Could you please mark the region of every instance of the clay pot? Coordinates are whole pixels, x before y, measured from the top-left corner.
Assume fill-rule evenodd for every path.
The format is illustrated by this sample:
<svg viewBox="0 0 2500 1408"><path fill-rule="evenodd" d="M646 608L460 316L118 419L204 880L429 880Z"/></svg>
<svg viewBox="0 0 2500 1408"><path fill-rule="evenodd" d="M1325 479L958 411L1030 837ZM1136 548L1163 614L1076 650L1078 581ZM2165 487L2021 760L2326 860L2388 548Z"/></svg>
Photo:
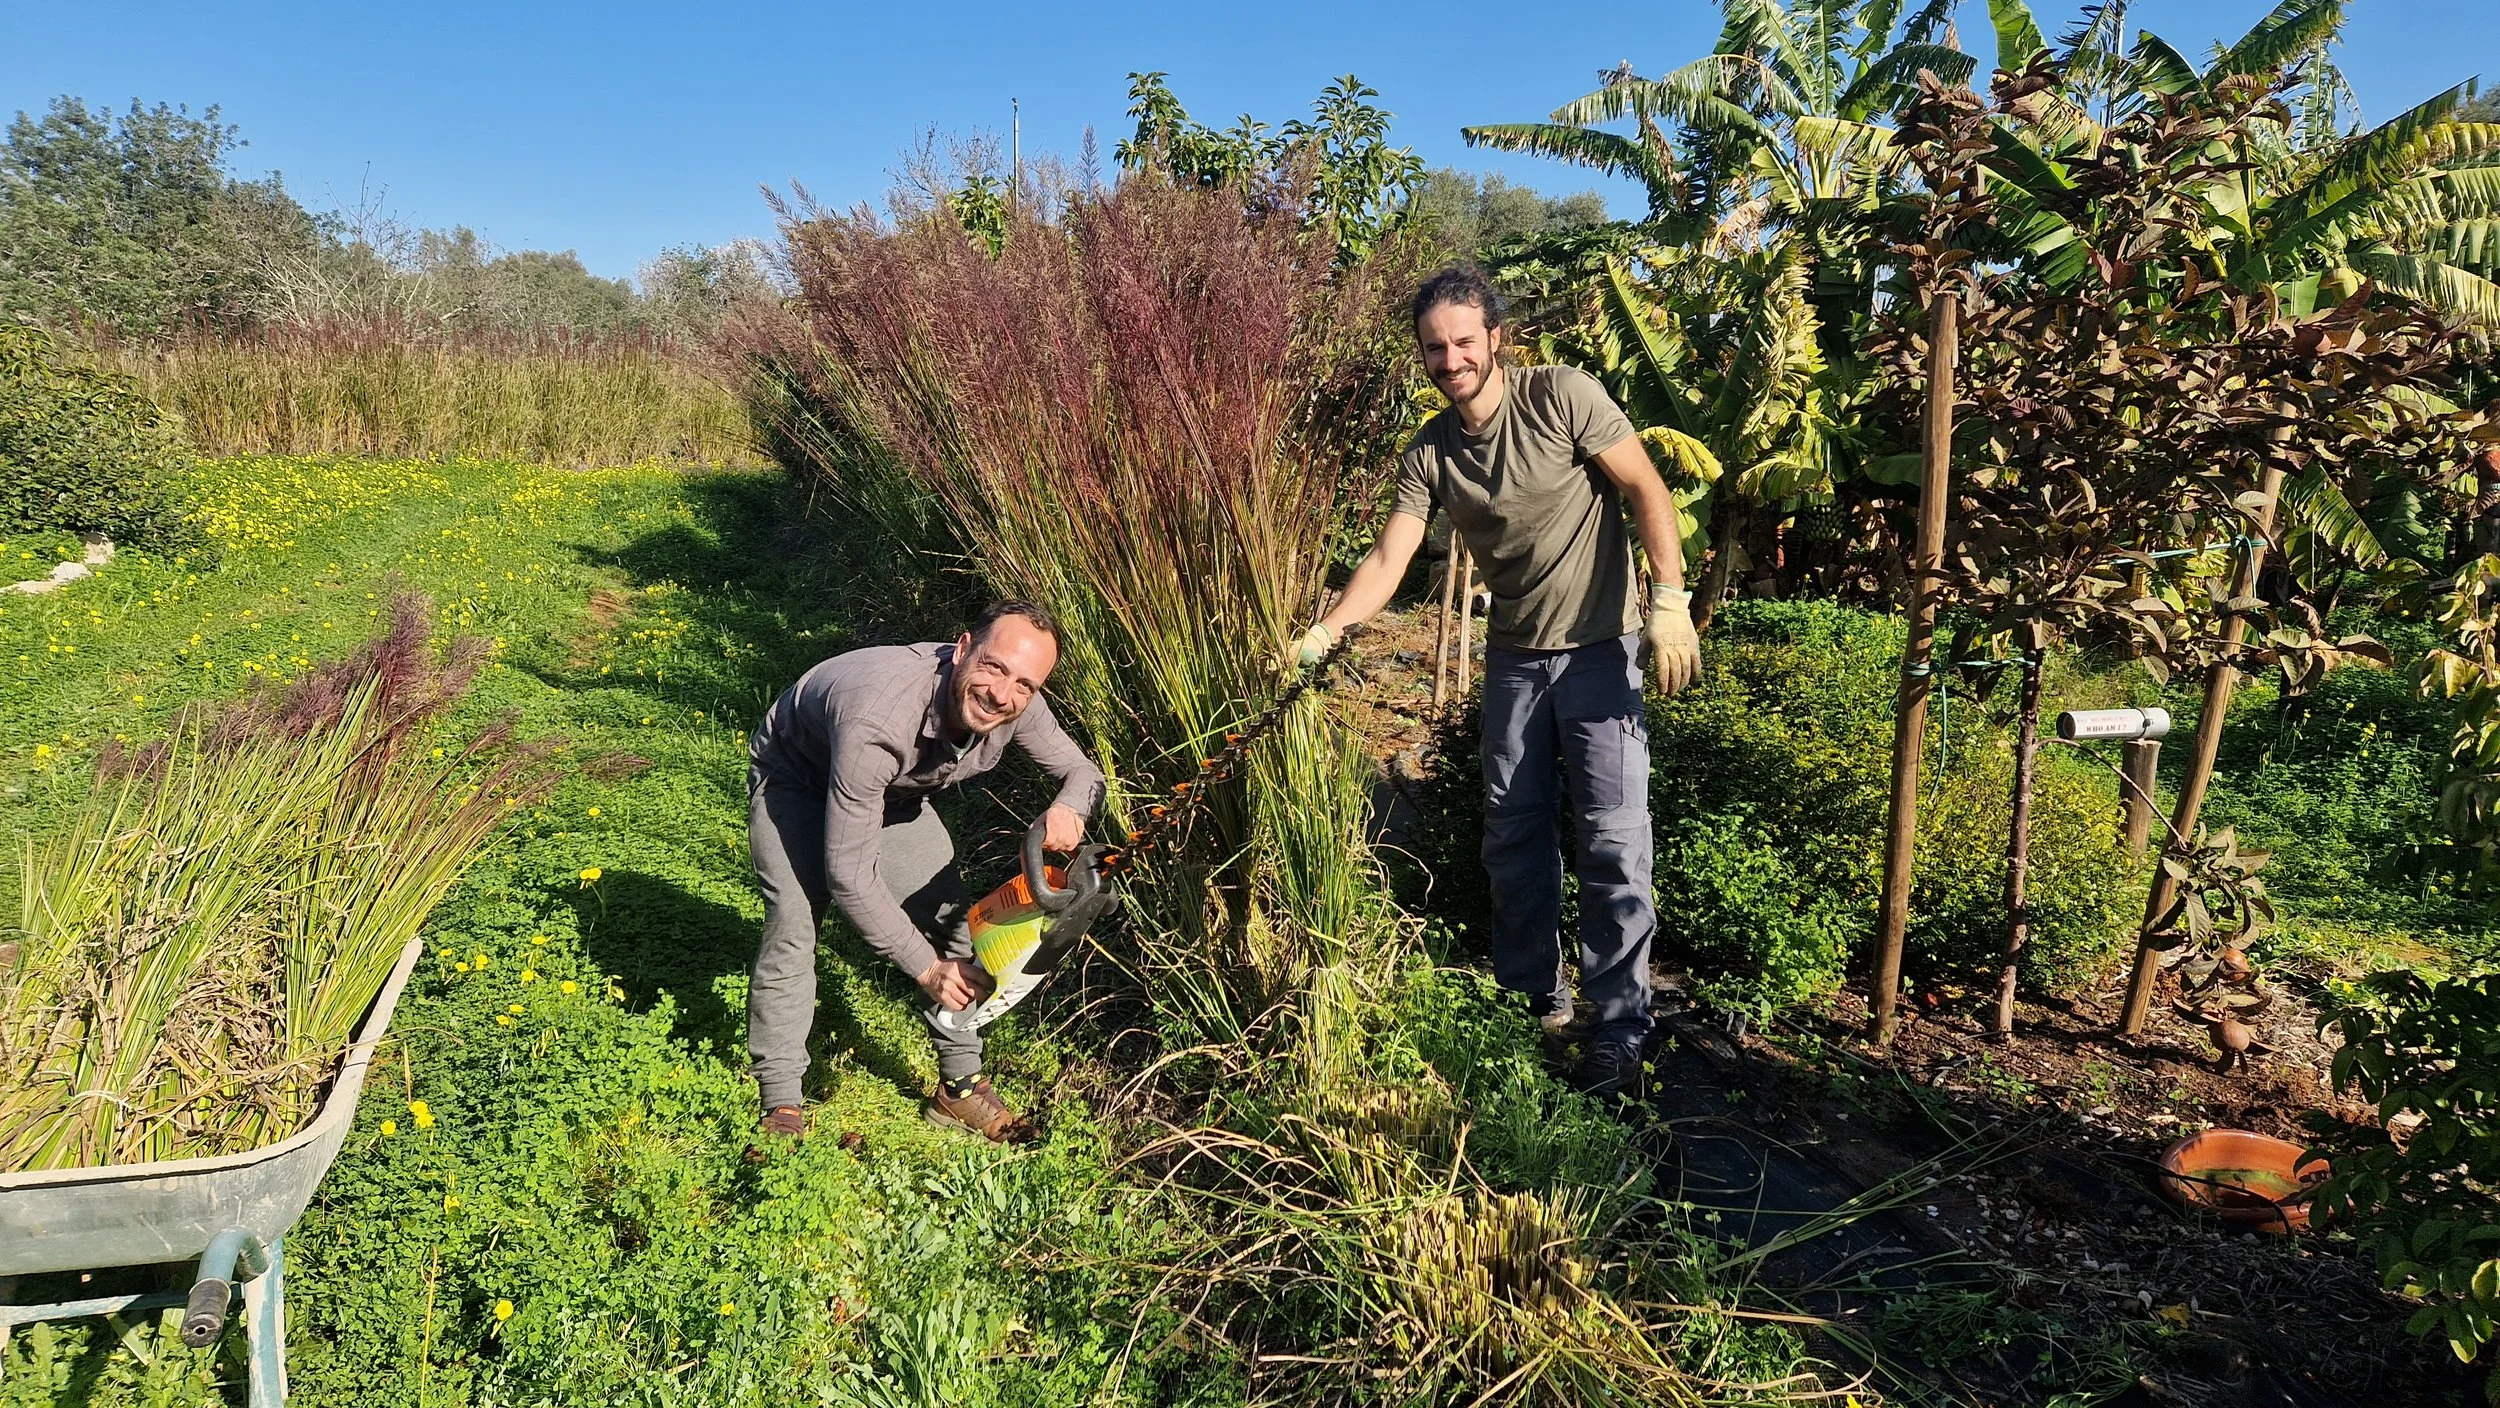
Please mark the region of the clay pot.
<svg viewBox="0 0 2500 1408"><path fill-rule="evenodd" d="M2301 1146L2246 1130L2214 1129L2176 1141L2158 1159L2164 1174L2157 1181L2163 1193L2182 1206L2212 1213L2227 1223L2280 1235L2308 1228L2310 1189L2330 1172L2326 1160L2306 1157Z"/></svg>

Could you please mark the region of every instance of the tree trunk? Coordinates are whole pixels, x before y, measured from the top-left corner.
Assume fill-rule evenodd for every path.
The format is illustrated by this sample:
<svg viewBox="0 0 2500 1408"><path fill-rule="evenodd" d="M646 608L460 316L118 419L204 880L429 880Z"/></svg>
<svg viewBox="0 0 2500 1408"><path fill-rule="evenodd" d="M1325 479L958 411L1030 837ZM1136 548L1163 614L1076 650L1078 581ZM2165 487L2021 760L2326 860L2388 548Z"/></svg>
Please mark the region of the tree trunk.
<svg viewBox="0 0 2500 1408"><path fill-rule="evenodd" d="M2170 842L2192 836L2218 754L2219 742L2238 675L2235 666L2218 662L2210 672L2192 749L2169 826ZM2156 866L2117 1030L2123 1036L2139 1035L2149 1013L2162 951L2154 946L2155 924L2166 915L2176 895L2176 882L2165 867ZM2280 462L2268 465L2261 478L2262 504L2254 522L2258 541L2250 546L2234 579L2233 597L2250 595L2263 562L2264 540L2272 534L2284 473ZM2225 644L2236 645L2245 633L2245 619L2235 615L2224 622L2221 634ZM2275 438L2288 439L2288 429Z"/></svg>
<svg viewBox="0 0 2500 1408"><path fill-rule="evenodd" d="M1922 443L1922 472L1917 541L1908 579L1908 627L1897 706L1883 880L1870 999L1870 1034L1877 1042L1890 1042L1896 1019L1910 891L1913 877L1919 777L1930 693L1936 599L1941 583L1955 401L1954 370L1958 347L1958 293L1948 287L1932 296Z"/></svg>
<svg viewBox="0 0 2500 1408"><path fill-rule="evenodd" d="M1730 506L1722 523L1725 533L1718 535L1692 606L1696 632L1706 631L1718 605L1725 597L1734 568L1735 559L1742 554L1741 540L1749 519L1748 511L1740 506Z"/></svg>
<svg viewBox="0 0 2500 1408"><path fill-rule="evenodd" d="M2005 892L2007 931L1991 1029L1999 1039L2011 1037L2019 958L2029 938L2027 892L2031 805L2037 750L2042 681L2042 653L2036 641L2025 651L2021 664L2021 695L2011 813L2006 853Z"/></svg>

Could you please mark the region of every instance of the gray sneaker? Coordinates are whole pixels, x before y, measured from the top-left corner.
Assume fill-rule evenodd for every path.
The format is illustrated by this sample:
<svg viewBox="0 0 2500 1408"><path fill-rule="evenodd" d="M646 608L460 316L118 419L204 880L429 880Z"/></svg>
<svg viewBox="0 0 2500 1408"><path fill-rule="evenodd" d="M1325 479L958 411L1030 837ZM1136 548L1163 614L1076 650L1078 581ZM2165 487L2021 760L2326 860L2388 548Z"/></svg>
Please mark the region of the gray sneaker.
<svg viewBox="0 0 2500 1408"><path fill-rule="evenodd" d="M1643 1064L1643 1043L1637 1039L1608 1038L1589 1043L1572 1077L1572 1084L1584 1093L1600 1097L1624 1096L1639 1100L1645 1093L1646 1082Z"/></svg>

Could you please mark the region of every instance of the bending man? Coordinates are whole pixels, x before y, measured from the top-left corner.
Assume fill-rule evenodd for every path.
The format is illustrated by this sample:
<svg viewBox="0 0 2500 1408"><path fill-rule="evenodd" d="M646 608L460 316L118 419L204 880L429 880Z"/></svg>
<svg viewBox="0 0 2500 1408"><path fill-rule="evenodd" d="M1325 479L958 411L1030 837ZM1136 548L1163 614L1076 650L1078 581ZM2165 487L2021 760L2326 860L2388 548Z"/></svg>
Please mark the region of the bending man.
<svg viewBox="0 0 2500 1408"><path fill-rule="evenodd" d="M1626 417L1591 375L1561 366L1504 369L1501 301L1479 272L1461 266L1428 279L1413 302L1413 325L1428 375L1452 404L1426 424L1403 453L1393 515L1333 609L1296 644L1305 664L1388 603L1438 506L1474 553L1493 595L1483 689L1484 860L1493 893L1492 965L1502 986L1526 994L1552 1041L1587 1031L1576 1083L1595 1094L1636 1090L1650 1024L1648 958L1656 925L1645 718L1637 653L1645 627L1662 693L1679 691L1699 668L1674 501ZM1562 898L1557 763L1568 784L1578 845L1580 1006L1562 978L1559 926ZM1651 577L1644 623L1626 534L1626 514L1646 549Z"/></svg>
<svg viewBox="0 0 2500 1408"><path fill-rule="evenodd" d="M954 844L929 801L938 790L991 770L1012 740L1060 781L1060 793L1044 817L1045 849L1073 851L1104 792L1104 775L1064 733L1040 692L1059 655L1056 626L1030 602L1006 601L994 605L956 642L868 648L837 656L814 667L774 703L750 742L750 844L767 911L748 995L749 1043L769 1134L798 1135L805 1127L801 1091L815 1006L818 929L829 902L838 905L877 952L912 976L935 1003L959 1012L987 996L991 980L974 959L965 922L970 899L954 864ZM1029 1138L1034 1132L982 1078L982 1037L930 1022L941 1084L924 1109L931 1122L1004 1142Z"/></svg>

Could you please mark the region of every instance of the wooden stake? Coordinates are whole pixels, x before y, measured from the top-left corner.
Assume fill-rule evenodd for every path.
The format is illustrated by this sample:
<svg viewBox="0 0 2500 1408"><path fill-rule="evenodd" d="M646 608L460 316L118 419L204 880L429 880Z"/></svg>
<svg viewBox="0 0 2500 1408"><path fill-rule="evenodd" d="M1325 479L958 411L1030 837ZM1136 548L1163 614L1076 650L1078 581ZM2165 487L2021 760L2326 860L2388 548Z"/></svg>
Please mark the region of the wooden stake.
<svg viewBox="0 0 2500 1408"><path fill-rule="evenodd" d="M1883 886L1872 983L1870 1035L1879 1042L1889 1042L1895 1029L1913 862L1921 756L1932 677L1935 601L1941 576L1955 398L1954 378L1958 344L1958 293L1938 290L1931 303L1918 536L1908 584L1908 627L1897 708Z"/></svg>
<svg viewBox="0 0 2500 1408"><path fill-rule="evenodd" d="M2217 664L2210 673L2190 761L2172 815L2170 834L2173 838L2191 837L2215 764L2220 737L2239 672L2229 664ZM2152 946L2155 929L2176 898L2176 883L2165 869L2157 868L2148 898L2135 961L2118 1025L2120 1035L2139 1035L2147 1016L2162 951ZM2263 500L2256 517L2256 535L2233 578L2232 595L2236 599L2253 594L2262 564L2266 539L2271 536L2284 473L2278 462L2265 469L2260 488ZM2236 644L2245 632L2245 619L2235 615L2223 622L2222 638L2226 644ZM2274 438L2289 439L2289 427Z"/></svg>
<svg viewBox="0 0 2500 1408"><path fill-rule="evenodd" d="M1457 576L1460 596L1456 645L1455 698L1463 700L1468 692L1470 673L1469 666L1472 643L1474 580L1472 553L1461 548L1458 555L1459 569Z"/></svg>
<svg viewBox="0 0 2500 1408"><path fill-rule="evenodd" d="M1439 607L1434 652L1435 659L1433 705L1436 710L1445 706L1448 696L1448 679L1452 638L1455 581L1458 571L1459 550L1453 534L1446 560Z"/></svg>
<svg viewBox="0 0 2500 1408"><path fill-rule="evenodd" d="M2021 666L2021 695L2004 887L2007 929L1991 1025L1992 1034L2001 1039L2011 1037L2019 962L2029 938L2028 883L2032 796L2038 748L2038 726L2043 672L2042 643L2035 625L2027 641Z"/></svg>
<svg viewBox="0 0 2500 1408"><path fill-rule="evenodd" d="M2148 845L2161 743L2155 739L2136 739L2123 743L2122 783L2124 818L2121 836L2131 854L2142 856Z"/></svg>

